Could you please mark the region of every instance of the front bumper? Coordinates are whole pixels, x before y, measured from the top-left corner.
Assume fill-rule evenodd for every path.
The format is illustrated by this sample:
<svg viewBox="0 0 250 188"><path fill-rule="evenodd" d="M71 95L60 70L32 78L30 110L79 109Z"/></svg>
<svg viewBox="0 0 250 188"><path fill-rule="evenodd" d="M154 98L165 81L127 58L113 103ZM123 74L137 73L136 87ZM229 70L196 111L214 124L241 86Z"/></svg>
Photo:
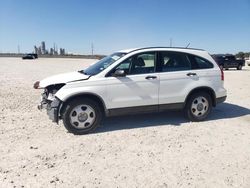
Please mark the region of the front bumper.
<svg viewBox="0 0 250 188"><path fill-rule="evenodd" d="M52 101L46 99L46 96L45 98L43 93L42 95L42 99L41 102L38 106L39 111L40 110L45 109L47 110L47 116L48 114L50 121L51 119L53 123L54 122L58 123L59 119L59 109L62 102L57 98L55 97L56 98Z"/></svg>
<svg viewBox="0 0 250 188"><path fill-rule="evenodd" d="M58 123L59 119L59 109L61 102L58 98L55 98L55 100L51 102L51 103L47 108L47 114L52 121L53 122L54 122Z"/></svg>

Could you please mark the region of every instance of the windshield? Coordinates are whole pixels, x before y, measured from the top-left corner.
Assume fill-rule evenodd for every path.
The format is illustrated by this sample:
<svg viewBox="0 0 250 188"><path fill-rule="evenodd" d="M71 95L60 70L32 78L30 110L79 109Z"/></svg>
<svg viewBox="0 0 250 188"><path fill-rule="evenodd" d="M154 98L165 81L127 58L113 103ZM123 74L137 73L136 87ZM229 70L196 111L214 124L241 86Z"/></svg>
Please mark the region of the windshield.
<svg viewBox="0 0 250 188"><path fill-rule="evenodd" d="M125 53L115 53L102 59L89 67L83 71L80 71L87 75L95 75L99 73L108 67L116 61L125 55Z"/></svg>

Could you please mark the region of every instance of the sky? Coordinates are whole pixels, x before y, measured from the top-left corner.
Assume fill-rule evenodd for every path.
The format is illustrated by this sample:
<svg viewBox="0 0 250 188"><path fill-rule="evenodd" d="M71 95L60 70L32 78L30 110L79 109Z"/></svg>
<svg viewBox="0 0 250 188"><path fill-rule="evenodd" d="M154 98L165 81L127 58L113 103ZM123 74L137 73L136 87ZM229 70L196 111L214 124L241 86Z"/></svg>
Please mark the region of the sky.
<svg viewBox="0 0 250 188"><path fill-rule="evenodd" d="M65 48L67 52L79 54L91 54L91 44L93 43L95 54L109 54L115 51L123 49L132 48L154 46L170 46L170 40L173 47L185 47L190 43L189 47L205 49L210 53L235 53L241 51L250 52L250 0L139 0L36 0L0 0L0 52L18 52L18 45L21 52L25 53L32 52L34 45L40 46L42 40L46 42L46 48L53 47L53 42L59 47Z"/></svg>

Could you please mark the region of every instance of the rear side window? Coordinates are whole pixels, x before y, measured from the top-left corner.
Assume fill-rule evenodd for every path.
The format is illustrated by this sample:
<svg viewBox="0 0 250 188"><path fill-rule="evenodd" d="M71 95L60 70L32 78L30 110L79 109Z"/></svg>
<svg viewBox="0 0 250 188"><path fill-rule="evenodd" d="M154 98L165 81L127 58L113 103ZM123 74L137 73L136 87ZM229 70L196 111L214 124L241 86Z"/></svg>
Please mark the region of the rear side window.
<svg viewBox="0 0 250 188"><path fill-rule="evenodd" d="M168 51L164 52L160 52L161 66L161 71L164 72L180 71L189 70L191 69L191 65L188 59L187 58L186 54L178 52L175 52Z"/></svg>
<svg viewBox="0 0 250 188"><path fill-rule="evenodd" d="M213 68L213 64L207 60L203 58L196 56L192 55L188 55L190 61L192 65L192 69L206 69Z"/></svg>

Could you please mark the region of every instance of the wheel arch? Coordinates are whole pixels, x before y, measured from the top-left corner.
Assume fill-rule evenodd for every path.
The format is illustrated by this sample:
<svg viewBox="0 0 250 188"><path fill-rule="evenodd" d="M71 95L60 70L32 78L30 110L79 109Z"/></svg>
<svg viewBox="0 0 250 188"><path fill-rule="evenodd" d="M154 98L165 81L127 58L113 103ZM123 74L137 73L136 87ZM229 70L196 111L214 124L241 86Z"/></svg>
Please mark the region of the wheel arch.
<svg viewBox="0 0 250 188"><path fill-rule="evenodd" d="M87 92L83 92L85 93L79 93L71 96L67 98L63 101L62 102L61 107L60 105L59 116L60 116L67 104L68 103L73 100L78 99L76 98L81 98L85 97L86 98L91 99L99 104L103 113L106 115L107 115L108 111L105 104L104 100L98 95L93 93Z"/></svg>
<svg viewBox="0 0 250 188"><path fill-rule="evenodd" d="M185 100L185 104L184 102L185 106L187 103L187 99L188 101L189 97L195 93L200 92L204 92L208 93L211 97L212 101L212 104L215 108L216 104L216 96L215 92L211 87L205 86L200 86L202 87L198 87L191 90L187 96Z"/></svg>

